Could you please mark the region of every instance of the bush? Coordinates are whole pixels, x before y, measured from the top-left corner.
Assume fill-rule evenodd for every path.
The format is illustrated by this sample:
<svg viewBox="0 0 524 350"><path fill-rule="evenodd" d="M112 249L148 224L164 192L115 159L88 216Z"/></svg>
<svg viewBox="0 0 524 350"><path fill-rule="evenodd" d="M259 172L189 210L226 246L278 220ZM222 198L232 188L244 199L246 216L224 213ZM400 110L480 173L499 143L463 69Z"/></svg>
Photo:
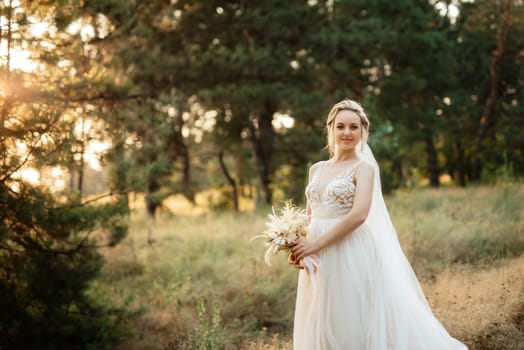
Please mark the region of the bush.
<svg viewBox="0 0 524 350"><path fill-rule="evenodd" d="M118 315L97 305L86 293L90 281L96 278L104 262L94 243L110 245L115 244L125 235L126 227L124 220L125 207L121 205L83 205L76 200L66 203L59 203L45 190L24 185L17 193L0 183L0 210L3 214L0 224L0 311L0 349L66 349L103 348L114 334ZM102 228L109 230L109 235L101 235Z"/></svg>

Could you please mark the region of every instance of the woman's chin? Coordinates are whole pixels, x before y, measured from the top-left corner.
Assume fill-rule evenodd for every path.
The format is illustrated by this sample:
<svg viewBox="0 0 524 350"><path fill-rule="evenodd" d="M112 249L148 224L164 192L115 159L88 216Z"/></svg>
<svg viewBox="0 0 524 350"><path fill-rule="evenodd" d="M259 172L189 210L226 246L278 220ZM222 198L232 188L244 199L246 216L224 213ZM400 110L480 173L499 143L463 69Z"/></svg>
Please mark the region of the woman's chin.
<svg viewBox="0 0 524 350"><path fill-rule="evenodd" d="M355 144L353 143L341 143L343 144L339 145L339 149L344 150L351 150L355 148Z"/></svg>

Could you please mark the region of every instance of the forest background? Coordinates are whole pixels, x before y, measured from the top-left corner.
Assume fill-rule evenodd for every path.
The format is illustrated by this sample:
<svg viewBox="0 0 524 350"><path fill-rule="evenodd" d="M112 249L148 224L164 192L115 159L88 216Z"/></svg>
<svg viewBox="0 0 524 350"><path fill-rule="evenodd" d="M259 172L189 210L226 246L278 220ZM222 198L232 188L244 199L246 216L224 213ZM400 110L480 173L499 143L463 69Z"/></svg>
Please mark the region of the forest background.
<svg viewBox="0 0 524 350"><path fill-rule="evenodd" d="M134 258L158 245L167 226L194 225L205 231L213 230L205 216L229 225L264 229L261 220L268 207L290 197L302 204L307 168L314 162L326 158L324 121L331 105L346 97L362 102L371 120L370 142L380 165L385 193L414 192L413 203L426 202L428 211L440 206L438 198L463 198L456 203L483 211L481 204L467 200L484 193L500 214L494 221L511 221L507 236L487 239L492 226L465 234L465 247L436 259L447 266L474 262L482 271L484 262L519 257L523 249L522 205L516 196L522 195L521 177L524 172L524 6L520 0L450 0L210 1L68 0L52 1L1 0L0 5L0 313L0 348L97 348L120 342L122 322L142 317L129 315L140 310L107 297L115 292L102 282L114 268L133 278L154 273ZM261 328L289 338L290 316L274 324L266 320L235 315L225 325L217 321L228 315L219 304L206 324L209 299L178 299L177 304L191 307L173 313L193 315L190 319L167 322L180 333L154 342L165 347L200 347L265 346L267 339L248 343ZM133 252L134 262L111 261L123 244ZM274 289L281 272L290 287L292 278L282 268L271 277ZM439 269L427 264L417 270L431 275ZM455 209L448 207L431 216L447 215ZM137 249L135 240L144 238L145 246ZM223 329L235 329L235 336L224 335ZM228 212L239 212L236 224ZM436 241L442 248L446 240L438 236Z"/></svg>

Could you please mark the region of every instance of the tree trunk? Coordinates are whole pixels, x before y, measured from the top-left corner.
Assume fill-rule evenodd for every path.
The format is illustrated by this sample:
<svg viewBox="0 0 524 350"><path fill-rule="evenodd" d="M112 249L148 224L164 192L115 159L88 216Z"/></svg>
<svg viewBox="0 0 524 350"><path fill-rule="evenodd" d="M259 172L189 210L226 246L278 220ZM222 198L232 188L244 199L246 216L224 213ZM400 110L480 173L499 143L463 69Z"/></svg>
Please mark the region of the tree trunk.
<svg viewBox="0 0 524 350"><path fill-rule="evenodd" d="M113 149L115 153L115 157L116 161L113 161L113 166L115 167L113 171L114 175L111 185L112 191L119 194L120 199L124 201L125 208L125 212L128 214L130 211L129 200L129 196L130 186L128 183L128 174L124 159L125 159L125 145L124 141L115 144Z"/></svg>
<svg viewBox="0 0 524 350"><path fill-rule="evenodd" d="M155 200L153 196L160 188L160 185L157 180L153 179L147 179L145 196L147 216L147 221L149 221L147 227L147 244L151 246L155 242L153 238L153 227L155 226L156 210L161 204Z"/></svg>
<svg viewBox="0 0 524 350"><path fill-rule="evenodd" d="M8 113L10 109L11 100L10 96L11 94L10 83L10 52L12 37L11 31L12 25L12 1L10 1L7 10L7 16L5 15L3 10L3 6L0 6L0 18L3 16L7 17L7 28L7 32L4 40L4 24L0 25L0 41L5 40L6 44L6 53L5 70L3 73L4 77L3 78L6 83L4 88L6 89L6 98L3 99L2 108L0 116L0 131L1 135L4 135L5 122L8 118Z"/></svg>
<svg viewBox="0 0 524 350"><path fill-rule="evenodd" d="M257 117L249 122L249 136L252 144L255 161L255 170L262 190L264 194L264 200L265 204L270 205L272 204L272 191L271 187L273 171L272 159L274 147L274 131L272 123L273 115L276 111L275 106L270 101L266 101L262 111Z"/></svg>
<svg viewBox="0 0 524 350"><path fill-rule="evenodd" d="M255 161L255 169L261 188L264 193L264 202L268 205L272 205L272 194L271 185L273 172L272 165L274 131L272 123L273 115L276 111L277 107L275 102L270 100L270 98L265 98L261 106L261 110L254 113L254 118L248 122L249 138L251 142ZM244 29L243 34L249 47L251 53L255 53L255 41L254 37L248 30ZM253 75L257 75L256 67L252 65L252 71Z"/></svg>
<svg viewBox="0 0 524 350"><path fill-rule="evenodd" d="M180 152L179 154L182 159L183 184L183 195L193 204L195 204L195 194L191 179L191 166L189 153L188 149L186 145L183 140L181 133L179 139Z"/></svg>
<svg viewBox="0 0 524 350"><path fill-rule="evenodd" d="M145 195L145 199L146 209L148 214L151 219L155 219L156 211L160 204L157 200L154 199L154 194L160 189L160 185L156 179L147 179Z"/></svg>
<svg viewBox="0 0 524 350"><path fill-rule="evenodd" d="M228 182L232 188L233 190L234 210L238 212L239 210L238 190L236 181L235 180L231 175L227 168L223 158L224 154L224 150L221 150L218 155L219 162L222 170Z"/></svg>
<svg viewBox="0 0 524 350"><path fill-rule="evenodd" d="M490 68L490 88L488 96L485 102L480 120L478 132L475 141L475 147L473 155L473 167L472 176L473 180L479 180L481 171L482 161L482 143L493 115L493 110L497 100L499 79L499 68L500 60L504 53L506 48L507 39L509 34L509 27L510 1L506 0L502 0L500 3L501 8L502 26L497 35L497 48L491 53L492 58Z"/></svg>
<svg viewBox="0 0 524 350"><path fill-rule="evenodd" d="M5 74L6 80L9 86L10 78L10 68L11 52L12 30L12 11L13 13L12 4L12 0L10 0L9 3L8 7L7 20L7 36L6 63Z"/></svg>
<svg viewBox="0 0 524 350"><path fill-rule="evenodd" d="M156 220L156 211L160 204L154 197L155 192L160 189L160 185L158 181L154 179L147 179L145 195L146 210L148 215L147 216L148 225L147 226L147 244L151 246L154 242L153 235L153 231L155 226Z"/></svg>
<svg viewBox="0 0 524 350"><path fill-rule="evenodd" d="M466 171L465 166L464 151L462 145L461 136L457 127L455 134L455 143L457 155L457 164L458 180L459 184L462 188L466 186Z"/></svg>
<svg viewBox="0 0 524 350"><path fill-rule="evenodd" d="M388 190L392 190L399 187L399 186L404 185L403 182L403 169L401 159L399 155L397 153L396 157L393 157L391 165L391 171L394 178L391 184L391 188Z"/></svg>
<svg viewBox="0 0 524 350"><path fill-rule="evenodd" d="M69 191L72 195L74 193L75 189L75 171L74 160L71 162L74 163L70 165L68 169L69 171L70 176L69 177Z"/></svg>
<svg viewBox="0 0 524 350"><path fill-rule="evenodd" d="M182 133L183 126L184 122L181 116L173 122L171 142L169 146L172 151L168 153L173 162L176 162L180 156L182 159L182 166L183 184L182 193L191 203L195 204L195 194L193 185L191 179L191 165L189 151ZM184 110L184 105L178 105L179 110Z"/></svg>
<svg viewBox="0 0 524 350"><path fill-rule="evenodd" d="M78 177L77 190L81 197L82 196L83 190L84 171L85 161L84 157L85 149L85 144L84 140L85 134L85 119L86 118L82 117L81 124L81 133L79 142L80 144L80 158L78 168Z"/></svg>
<svg viewBox="0 0 524 350"><path fill-rule="evenodd" d="M428 134L425 138L426 149L427 159L427 165L429 181L431 187L439 187L440 183L439 179L440 173L440 168L438 162L438 155L434 143L433 137Z"/></svg>
<svg viewBox="0 0 524 350"><path fill-rule="evenodd" d="M78 169L78 177L77 190L80 196L82 196L83 190L84 170L84 160L83 149L82 152L80 162Z"/></svg>

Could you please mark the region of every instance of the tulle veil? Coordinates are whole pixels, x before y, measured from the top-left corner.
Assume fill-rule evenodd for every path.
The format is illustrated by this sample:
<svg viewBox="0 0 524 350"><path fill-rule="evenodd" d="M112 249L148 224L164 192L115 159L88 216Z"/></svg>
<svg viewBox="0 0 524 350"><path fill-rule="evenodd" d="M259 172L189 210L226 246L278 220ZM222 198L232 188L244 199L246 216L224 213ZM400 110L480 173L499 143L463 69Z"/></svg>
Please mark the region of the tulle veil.
<svg viewBox="0 0 524 350"><path fill-rule="evenodd" d="M412 268L402 250L396 230L393 225L382 194L379 166L370 147L365 143L364 146L358 145L357 150L358 157L370 164L374 169L374 180L371 206L365 223L369 228L376 247L378 272L375 278L375 285L376 291L371 313L376 316L372 321L375 325L369 328L376 332L378 328L382 328L379 332L387 337L377 337L372 334L367 335L369 349L388 349L390 345L385 343L387 338L410 339L409 334L414 332L429 333L424 335L442 342L443 349L448 348L450 339L448 333L434 316ZM464 345L451 338L451 343L462 349L467 349ZM399 349L413 348L412 344L397 344ZM439 333L442 337L433 337ZM426 325L431 327L421 326Z"/></svg>
<svg viewBox="0 0 524 350"><path fill-rule="evenodd" d="M383 267L387 273L383 276L395 276L396 285L411 289L424 303L427 303L411 266L407 260L401 248L396 229L392 222L383 197L381 185L380 170L379 166L369 145L365 143L364 147L358 146L358 157L372 166L374 170L374 178L372 199L371 206L366 221L367 226L370 228L378 250L384 262L388 262Z"/></svg>

